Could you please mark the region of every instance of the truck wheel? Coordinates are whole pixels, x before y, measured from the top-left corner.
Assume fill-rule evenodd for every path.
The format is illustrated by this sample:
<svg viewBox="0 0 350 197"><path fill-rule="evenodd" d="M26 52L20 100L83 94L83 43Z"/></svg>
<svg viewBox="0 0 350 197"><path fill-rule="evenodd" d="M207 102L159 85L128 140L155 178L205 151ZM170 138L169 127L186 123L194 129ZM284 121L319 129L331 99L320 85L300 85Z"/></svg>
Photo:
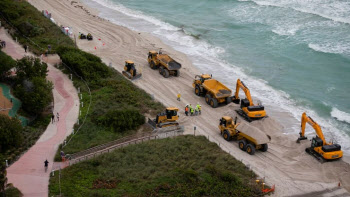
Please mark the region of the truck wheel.
<svg viewBox="0 0 350 197"><path fill-rule="evenodd" d="M167 78L169 77L169 71L166 69L164 69L163 74L164 77Z"/></svg>
<svg viewBox="0 0 350 197"><path fill-rule="evenodd" d="M206 94L205 99L206 103L209 104L210 104L211 97L210 94Z"/></svg>
<svg viewBox="0 0 350 197"><path fill-rule="evenodd" d="M210 103L211 107L216 108L218 106L218 102L217 99L213 98L211 98Z"/></svg>
<svg viewBox="0 0 350 197"><path fill-rule="evenodd" d="M152 69L156 69L156 65L155 65L154 61L152 61L150 62L150 66Z"/></svg>
<svg viewBox="0 0 350 197"><path fill-rule="evenodd" d="M197 85L195 88L195 94L198 96L200 96L200 89Z"/></svg>
<svg viewBox="0 0 350 197"><path fill-rule="evenodd" d="M255 154L255 147L251 144L247 144L246 150L248 154L253 155Z"/></svg>
<svg viewBox="0 0 350 197"><path fill-rule="evenodd" d="M163 67L159 67L159 74L162 75L163 75L164 71L164 68Z"/></svg>
<svg viewBox="0 0 350 197"><path fill-rule="evenodd" d="M266 152L268 149L268 144L262 144L261 152L262 150L262 152Z"/></svg>
<svg viewBox="0 0 350 197"><path fill-rule="evenodd" d="M177 70L175 74L176 77L179 77L180 75L180 70Z"/></svg>
<svg viewBox="0 0 350 197"><path fill-rule="evenodd" d="M226 100L226 104L227 104L231 103L231 99L232 101L231 97L227 97Z"/></svg>
<svg viewBox="0 0 350 197"><path fill-rule="evenodd" d="M240 140L238 143L240 149L244 151L246 150L246 148L247 144L245 140Z"/></svg>
<svg viewBox="0 0 350 197"><path fill-rule="evenodd" d="M226 130L224 130L223 137L226 141L230 141L231 140L231 136L229 132Z"/></svg>

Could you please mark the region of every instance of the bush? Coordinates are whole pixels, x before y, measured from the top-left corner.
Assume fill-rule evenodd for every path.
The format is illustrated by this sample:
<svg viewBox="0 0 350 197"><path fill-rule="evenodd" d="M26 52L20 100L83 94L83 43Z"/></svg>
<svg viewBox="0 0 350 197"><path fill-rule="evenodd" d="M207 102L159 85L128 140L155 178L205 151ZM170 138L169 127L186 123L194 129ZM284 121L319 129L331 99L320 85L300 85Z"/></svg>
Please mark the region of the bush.
<svg viewBox="0 0 350 197"><path fill-rule="evenodd" d="M20 146L23 141L22 130L23 129L20 122L17 118L9 118L8 116L0 114L0 152L4 152L9 149L15 147Z"/></svg>
<svg viewBox="0 0 350 197"><path fill-rule="evenodd" d="M1 64L0 69L0 80L7 76L8 73L10 69L11 69L16 66L16 61L11 58L11 57L7 55L3 52L0 49L0 60Z"/></svg>
<svg viewBox="0 0 350 197"><path fill-rule="evenodd" d="M76 73L84 78L84 79L93 84L99 84L99 82L103 79L108 77L111 76L111 72L109 68L103 63L102 62L100 58L94 55L87 53L76 48L63 47L59 47L57 50L58 55L61 57L62 62L63 62L73 69Z"/></svg>
<svg viewBox="0 0 350 197"><path fill-rule="evenodd" d="M139 126L145 123L145 117L138 111L134 109L131 109L127 110L111 110L109 111L104 115L98 118L97 121L98 124L101 124L107 127L110 127L112 131L119 132L135 129Z"/></svg>

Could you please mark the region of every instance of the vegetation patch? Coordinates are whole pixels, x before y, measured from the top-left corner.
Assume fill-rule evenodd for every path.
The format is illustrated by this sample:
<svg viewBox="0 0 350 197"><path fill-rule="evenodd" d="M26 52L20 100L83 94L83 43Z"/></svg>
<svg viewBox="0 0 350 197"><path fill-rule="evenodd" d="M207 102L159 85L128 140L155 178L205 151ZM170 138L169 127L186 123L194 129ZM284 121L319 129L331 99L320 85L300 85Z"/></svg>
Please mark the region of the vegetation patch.
<svg viewBox="0 0 350 197"><path fill-rule="evenodd" d="M49 19L45 17L33 6L26 1L8 0L0 0L0 18L2 22L6 29L9 29L11 34L14 39L17 37L18 41L23 45L27 45L34 54L39 55L44 53L48 49L48 45L50 45L53 53L57 48L59 46L74 46L72 39L65 35L56 24L52 23Z"/></svg>
<svg viewBox="0 0 350 197"><path fill-rule="evenodd" d="M205 137L184 136L180 136L175 138L149 141L142 144L131 145L127 147L113 151L112 153L102 155L91 160L76 164L61 171L61 189L63 195L76 196L237 196L241 197L248 196L262 196L261 192L255 183L256 175L241 163L222 150L214 143L209 142ZM50 196L59 194L59 181L56 174L55 177L51 177L49 188Z"/></svg>

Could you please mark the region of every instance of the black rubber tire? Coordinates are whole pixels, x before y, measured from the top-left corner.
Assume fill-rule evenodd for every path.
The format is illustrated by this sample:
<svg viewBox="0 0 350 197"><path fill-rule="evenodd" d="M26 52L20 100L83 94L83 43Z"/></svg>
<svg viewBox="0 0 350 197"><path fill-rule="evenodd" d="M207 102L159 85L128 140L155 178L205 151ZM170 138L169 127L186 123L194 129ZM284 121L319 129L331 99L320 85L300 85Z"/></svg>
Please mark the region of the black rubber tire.
<svg viewBox="0 0 350 197"><path fill-rule="evenodd" d="M159 67L159 74L162 75L163 75L164 69L163 67Z"/></svg>
<svg viewBox="0 0 350 197"><path fill-rule="evenodd" d="M223 137L226 141L230 141L231 140L231 136L229 132L226 130L225 129L223 133Z"/></svg>
<svg viewBox="0 0 350 197"><path fill-rule="evenodd" d="M240 140L238 143L239 148L244 151L246 150L246 148L247 144L245 140Z"/></svg>
<svg viewBox="0 0 350 197"><path fill-rule="evenodd" d="M210 104L211 96L210 94L206 94L205 96L205 100L207 104Z"/></svg>
<svg viewBox="0 0 350 197"><path fill-rule="evenodd" d="M180 70L178 70L175 72L175 76L178 77L180 76Z"/></svg>
<svg viewBox="0 0 350 197"><path fill-rule="evenodd" d="M262 144L261 152L262 150L262 152L266 152L268 149L268 144Z"/></svg>
<svg viewBox="0 0 350 197"><path fill-rule="evenodd" d="M195 94L198 96L200 96L201 92L200 93L200 89L197 85L195 88Z"/></svg>
<svg viewBox="0 0 350 197"><path fill-rule="evenodd" d="M246 149L247 153L251 155L254 155L255 153L255 149L254 145L250 144L247 144Z"/></svg>
<svg viewBox="0 0 350 197"><path fill-rule="evenodd" d="M230 102L232 101L231 97L227 97L226 100L226 104L232 103Z"/></svg>
<svg viewBox="0 0 350 197"><path fill-rule="evenodd" d="M163 74L164 78L168 78L169 76L169 71L166 69L165 68Z"/></svg>
<svg viewBox="0 0 350 197"><path fill-rule="evenodd" d="M212 97L210 101L210 105L212 108L216 108L218 106L218 102L217 99L213 98Z"/></svg>
<svg viewBox="0 0 350 197"><path fill-rule="evenodd" d="M156 69L156 66L153 60L152 62L151 60L150 65L151 69Z"/></svg>

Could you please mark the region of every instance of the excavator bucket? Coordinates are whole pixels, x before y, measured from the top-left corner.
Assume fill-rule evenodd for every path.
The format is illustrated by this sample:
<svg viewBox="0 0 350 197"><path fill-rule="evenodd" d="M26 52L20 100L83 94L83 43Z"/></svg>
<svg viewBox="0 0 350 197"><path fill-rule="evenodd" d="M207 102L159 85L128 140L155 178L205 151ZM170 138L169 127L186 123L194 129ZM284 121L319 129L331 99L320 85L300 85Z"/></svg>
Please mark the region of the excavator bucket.
<svg viewBox="0 0 350 197"><path fill-rule="evenodd" d="M296 142L299 143L300 143L301 140L306 140L308 138L304 136L303 137L299 137Z"/></svg>
<svg viewBox="0 0 350 197"><path fill-rule="evenodd" d="M235 96L232 97L232 102L236 104L239 104L240 103L240 99L238 98L237 100Z"/></svg>

